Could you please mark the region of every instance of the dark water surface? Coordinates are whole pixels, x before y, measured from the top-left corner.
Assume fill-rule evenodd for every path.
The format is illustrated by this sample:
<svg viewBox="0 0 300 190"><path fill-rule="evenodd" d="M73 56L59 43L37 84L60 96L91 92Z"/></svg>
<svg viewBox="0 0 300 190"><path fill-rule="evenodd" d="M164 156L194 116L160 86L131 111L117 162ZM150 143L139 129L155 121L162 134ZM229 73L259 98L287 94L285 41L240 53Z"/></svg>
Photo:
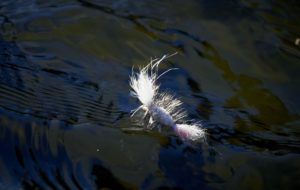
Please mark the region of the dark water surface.
<svg viewBox="0 0 300 190"><path fill-rule="evenodd" d="M175 189L300 189L300 163L300 46L294 42L300 37L300 6L298 1L265 0L199 1L118 1L58 0L52 1L40 0L1 0L0 8L0 189ZM200 143L192 146L181 141L172 134L138 130L143 127L130 118L130 111L140 104L129 95L128 79L132 66L146 65L150 58L173 52L179 53L161 65L161 71L173 67L181 68L166 75L160 80L162 89L171 91L182 99L191 119L201 120L208 133L207 143Z"/></svg>

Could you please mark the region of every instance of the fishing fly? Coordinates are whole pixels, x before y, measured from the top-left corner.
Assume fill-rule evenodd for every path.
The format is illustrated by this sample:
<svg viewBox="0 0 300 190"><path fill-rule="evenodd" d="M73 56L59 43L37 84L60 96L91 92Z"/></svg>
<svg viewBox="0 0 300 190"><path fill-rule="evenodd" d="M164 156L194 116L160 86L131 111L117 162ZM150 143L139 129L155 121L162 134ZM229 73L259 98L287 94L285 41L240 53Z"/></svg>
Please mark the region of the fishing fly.
<svg viewBox="0 0 300 190"><path fill-rule="evenodd" d="M172 68L167 70L160 74L158 74L158 68L160 63L174 54L171 55L165 55L159 59L151 60L149 64L142 68L140 68L138 72L132 72L130 79L131 95L139 100L141 104L138 108L135 109L131 115L132 117L137 111L143 110L144 114L143 119L149 116L149 121L147 125L147 129L152 129L155 127L169 127L183 140L189 140L194 141L203 140L205 137L205 131L199 122L187 123L187 115L186 111L182 107L182 102L169 93L160 91L160 85L157 80L170 71L177 68Z"/></svg>

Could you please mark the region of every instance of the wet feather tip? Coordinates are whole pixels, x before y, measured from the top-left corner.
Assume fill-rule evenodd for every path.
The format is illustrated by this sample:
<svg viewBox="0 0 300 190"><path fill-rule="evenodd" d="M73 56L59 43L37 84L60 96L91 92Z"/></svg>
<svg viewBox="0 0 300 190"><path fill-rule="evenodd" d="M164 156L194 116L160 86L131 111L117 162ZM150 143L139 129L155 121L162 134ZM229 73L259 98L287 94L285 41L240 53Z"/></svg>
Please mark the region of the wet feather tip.
<svg viewBox="0 0 300 190"><path fill-rule="evenodd" d="M172 95L166 92L161 92L159 89L158 79L164 75L168 72L177 68L172 68L167 70L159 75L158 72L158 67L161 62L175 54L171 55L165 55L159 59L151 60L149 64L135 72L133 71L130 77L130 82L131 92L132 96L136 98L140 101L141 105L133 111L132 116L140 110L144 111L144 119L149 114L149 120L147 126L147 128L151 129L155 127L170 127L175 133L178 136L183 140L197 141L205 139L205 131L199 123L187 124L186 120L187 116L186 111L182 109L182 102L176 98Z"/></svg>

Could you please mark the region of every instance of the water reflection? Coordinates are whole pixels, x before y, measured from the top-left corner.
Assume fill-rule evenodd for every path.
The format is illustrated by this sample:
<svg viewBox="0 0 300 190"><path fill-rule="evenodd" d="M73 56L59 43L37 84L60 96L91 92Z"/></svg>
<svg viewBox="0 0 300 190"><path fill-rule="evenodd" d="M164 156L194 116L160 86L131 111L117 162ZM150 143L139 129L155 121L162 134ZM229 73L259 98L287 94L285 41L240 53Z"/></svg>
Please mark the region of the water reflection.
<svg viewBox="0 0 300 190"><path fill-rule="evenodd" d="M278 136L276 141L270 136L271 139L260 139L261 138L258 132L263 131L272 131L279 136L287 136L281 126L297 120L300 116L290 114L284 103L269 90L261 87L262 82L257 79L250 76L235 74L231 69L227 61L222 58L214 47L207 42L203 42L203 49L201 52L200 56L210 60L216 67L222 71L223 78L231 85L235 93L232 97L228 98L224 104L224 109L232 114L235 120L235 135L242 135L240 141L247 144L255 144L256 147L267 148L272 150L276 149L275 147L279 148L283 145L285 149L290 149L290 151L295 151L294 144L297 146L298 142L291 143L289 140L283 140L283 142L278 142ZM249 134L245 137L243 133L249 133L251 131L252 135ZM231 143L238 143L235 138ZM253 140L251 137L253 134Z"/></svg>
<svg viewBox="0 0 300 190"><path fill-rule="evenodd" d="M52 121L51 123L35 121L31 123L31 116L15 118L14 114L4 116L1 109L2 114L1 121L1 151L6 153L1 156L1 166L6 168L7 175L2 176L2 180L6 180L5 188L12 189L17 188L19 183L25 189L94 189L94 187L100 188L125 189L134 189L134 186L121 181L111 173L111 171L105 167L98 161L94 158L90 158L90 161L86 162L82 159L77 160L70 156L66 148L66 144L64 143L65 133L64 129L65 123L58 121ZM83 167L86 164L92 163L90 167ZM7 124L11 124L9 128L5 127ZM14 118L14 123L10 120Z"/></svg>
<svg viewBox="0 0 300 190"><path fill-rule="evenodd" d="M1 165L6 166L7 175L2 176L2 180L6 181L5 187L9 189L17 188L19 183L23 186L24 189L48 189L46 188L59 189L63 188L66 189L74 188L80 184L75 177L74 164L70 162L68 155L63 145L57 141L51 145L49 143L49 138L51 135L48 127L43 123L35 121L31 122L28 117L20 117L17 120L13 114L6 115L1 109L2 114L1 121L1 129L2 133L1 142L1 152L5 152L1 158ZM66 171L68 171L68 175L64 175ZM5 127L9 124L9 128Z"/></svg>
<svg viewBox="0 0 300 190"><path fill-rule="evenodd" d="M297 3L238 1L194 1L176 6L178 2L141 1L132 3L128 1L61 1L1 1L0 6L0 117L0 189L199 189L233 189L237 187L259 189L294 188L298 186L299 166L299 129L298 70L299 48L294 43L298 30L297 19L299 15ZM161 65L161 69L176 67L181 68L163 77L161 87L173 92L182 99L191 119L201 120L208 133L208 144L192 145L182 142L170 133L159 133L155 131L142 131L129 116L130 111L139 104L129 96L128 77L133 66L146 64L150 56L159 56L178 51L179 55Z"/></svg>

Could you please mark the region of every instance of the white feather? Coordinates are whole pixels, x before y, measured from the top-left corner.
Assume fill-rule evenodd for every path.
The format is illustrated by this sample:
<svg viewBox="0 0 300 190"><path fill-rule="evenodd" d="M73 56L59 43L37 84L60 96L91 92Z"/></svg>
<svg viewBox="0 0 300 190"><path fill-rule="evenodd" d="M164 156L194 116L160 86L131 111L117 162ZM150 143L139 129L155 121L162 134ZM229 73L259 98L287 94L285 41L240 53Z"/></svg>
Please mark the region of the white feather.
<svg viewBox="0 0 300 190"><path fill-rule="evenodd" d="M203 139L205 135L205 131L196 124L192 125L184 124L175 124L178 122L184 123L184 119L185 119L187 115L185 111L181 108L182 102L171 95L167 93L159 93L159 84L157 84L157 80L162 76L168 72L175 69L169 69L158 76L158 67L161 62L165 59L171 56L164 55L161 59L156 59L152 60L148 65L141 69L140 69L138 73L133 73L130 77L130 85L132 89L131 93L134 97L138 98L142 105L135 110L132 115L133 115L142 108L145 112L145 115L149 113L150 117L149 123L150 125L154 122L158 123L161 125L168 126L172 128L178 136L184 140L190 140L194 141L199 139Z"/></svg>

